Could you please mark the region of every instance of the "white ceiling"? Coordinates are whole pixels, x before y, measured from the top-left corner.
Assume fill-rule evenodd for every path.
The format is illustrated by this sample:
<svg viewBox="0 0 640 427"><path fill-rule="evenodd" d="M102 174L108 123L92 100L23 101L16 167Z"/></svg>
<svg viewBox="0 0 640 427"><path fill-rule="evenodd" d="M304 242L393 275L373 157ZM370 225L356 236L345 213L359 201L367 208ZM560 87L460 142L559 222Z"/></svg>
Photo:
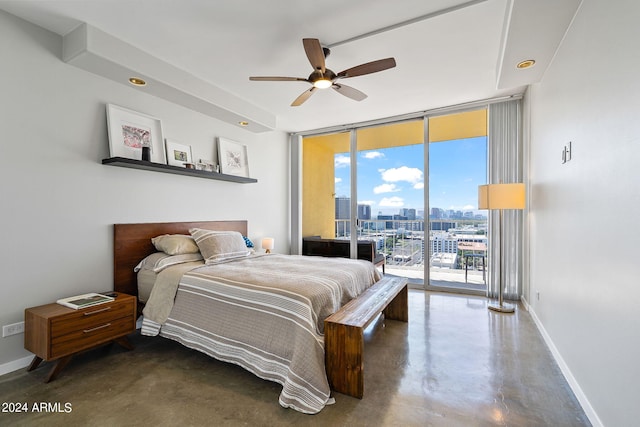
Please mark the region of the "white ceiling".
<svg viewBox="0 0 640 427"><path fill-rule="evenodd" d="M521 93L526 85L541 79L582 0L349 0L326 0L319 2L296 0L180 0L0 0L0 8L62 36L85 23L102 31L274 115L277 130L300 131L372 120L507 95ZM289 76L306 78L312 70L302 46L304 37L318 38L323 45L332 46L326 66L336 72L365 62L394 56L398 67L382 72L341 81L370 95L364 101L356 102L332 90L318 91L302 106L290 107L291 102L310 86L304 82L250 82L248 76ZM357 36L425 16L426 18L354 41L333 45ZM529 70L516 70L516 61L536 58L537 64Z"/></svg>

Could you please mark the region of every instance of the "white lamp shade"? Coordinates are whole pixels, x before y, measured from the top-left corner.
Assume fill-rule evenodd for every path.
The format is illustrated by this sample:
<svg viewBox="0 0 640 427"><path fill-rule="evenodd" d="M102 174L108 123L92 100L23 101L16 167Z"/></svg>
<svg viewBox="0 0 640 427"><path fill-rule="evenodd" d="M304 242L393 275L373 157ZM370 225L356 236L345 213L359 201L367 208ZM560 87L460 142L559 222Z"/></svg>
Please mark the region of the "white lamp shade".
<svg viewBox="0 0 640 427"><path fill-rule="evenodd" d="M522 183L511 183L509 184L494 184L482 185L478 187L478 209L498 210L499 209L525 209L525 185Z"/></svg>
<svg viewBox="0 0 640 427"><path fill-rule="evenodd" d="M274 238L266 237L262 239L262 241L261 245L263 249L271 250L274 249Z"/></svg>

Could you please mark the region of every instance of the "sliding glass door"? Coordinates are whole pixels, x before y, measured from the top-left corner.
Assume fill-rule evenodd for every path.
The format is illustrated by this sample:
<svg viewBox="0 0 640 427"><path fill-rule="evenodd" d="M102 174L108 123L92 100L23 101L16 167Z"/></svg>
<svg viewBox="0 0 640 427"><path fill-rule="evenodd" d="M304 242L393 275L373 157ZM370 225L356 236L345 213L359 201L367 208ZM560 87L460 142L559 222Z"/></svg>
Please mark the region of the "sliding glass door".
<svg viewBox="0 0 640 427"><path fill-rule="evenodd" d="M379 254L384 254L386 274L408 277L411 285L430 289L484 292L487 275L487 215L477 210L477 186L486 183L487 169L487 109L482 109L389 124L365 127L337 133L303 137L302 142L302 236L350 241L351 257L356 258L354 251L358 240L373 241Z"/></svg>
<svg viewBox="0 0 640 427"><path fill-rule="evenodd" d="M406 275L422 286L424 278L424 127L421 119L404 122L325 135L303 138L303 214L302 237L349 240L353 249L359 240L374 242L377 253L385 256L385 271L390 274ZM357 257L351 250L351 257Z"/></svg>
<svg viewBox="0 0 640 427"><path fill-rule="evenodd" d="M486 290L487 272L487 221L486 212L477 211L477 190L479 185L486 183L487 171L487 136L486 128L487 118L485 109L429 118L428 169L429 173L428 186L428 217L429 279L427 288L439 290L454 290L473 293L484 294Z"/></svg>
<svg viewBox="0 0 640 427"><path fill-rule="evenodd" d="M357 160L358 232L358 239L374 241L378 252L385 256L385 273L408 278L411 284L422 287L424 282L424 187L425 183L424 164L424 123L422 119L361 129L356 132L357 148L355 155Z"/></svg>

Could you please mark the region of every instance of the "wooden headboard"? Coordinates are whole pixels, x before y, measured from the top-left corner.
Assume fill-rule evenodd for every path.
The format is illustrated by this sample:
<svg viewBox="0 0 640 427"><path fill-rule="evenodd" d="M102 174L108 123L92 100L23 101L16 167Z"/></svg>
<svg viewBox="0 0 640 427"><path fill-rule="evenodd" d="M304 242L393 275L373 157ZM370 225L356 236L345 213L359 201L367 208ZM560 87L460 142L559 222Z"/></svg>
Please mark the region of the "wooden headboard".
<svg viewBox="0 0 640 427"><path fill-rule="evenodd" d="M239 220L235 221L213 221L191 222L155 223L120 224L114 224L114 290L136 296L138 295L136 274L133 269L143 258L156 251L151 242L151 238L164 234L189 234L189 228L200 228L221 231L237 231L246 236L248 229L246 220Z"/></svg>

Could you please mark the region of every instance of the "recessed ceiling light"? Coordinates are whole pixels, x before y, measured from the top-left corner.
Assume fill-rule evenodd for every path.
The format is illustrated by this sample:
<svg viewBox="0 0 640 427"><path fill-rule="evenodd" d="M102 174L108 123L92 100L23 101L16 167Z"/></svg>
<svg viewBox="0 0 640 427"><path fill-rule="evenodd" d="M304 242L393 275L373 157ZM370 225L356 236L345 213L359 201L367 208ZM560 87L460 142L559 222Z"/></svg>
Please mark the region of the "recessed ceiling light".
<svg viewBox="0 0 640 427"><path fill-rule="evenodd" d="M532 67L535 63L536 61L532 59L528 59L530 60L526 60L519 62L516 66L516 68L520 69L524 69Z"/></svg>
<svg viewBox="0 0 640 427"><path fill-rule="evenodd" d="M136 77L131 77L130 79L129 77L129 81L132 85L139 86L146 86L146 81L140 78Z"/></svg>
<svg viewBox="0 0 640 427"><path fill-rule="evenodd" d="M238 125L245 127L249 125L249 122L247 121L241 121L237 123L240 124Z"/></svg>

